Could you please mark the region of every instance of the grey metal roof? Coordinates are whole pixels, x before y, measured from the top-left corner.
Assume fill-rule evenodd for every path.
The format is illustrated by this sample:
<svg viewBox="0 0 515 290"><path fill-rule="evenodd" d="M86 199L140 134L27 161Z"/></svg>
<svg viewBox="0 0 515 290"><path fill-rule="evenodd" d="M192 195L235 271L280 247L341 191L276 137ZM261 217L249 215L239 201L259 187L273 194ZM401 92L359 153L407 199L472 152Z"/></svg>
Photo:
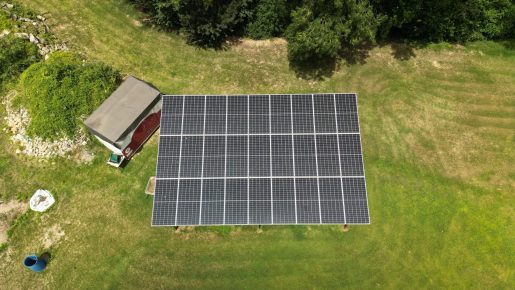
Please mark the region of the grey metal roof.
<svg viewBox="0 0 515 290"><path fill-rule="evenodd" d="M94 133L113 143L120 139L131 125L138 120L148 107L154 104L156 100L160 97L160 92L149 84L134 77L129 76L87 119L85 122L86 126Z"/></svg>

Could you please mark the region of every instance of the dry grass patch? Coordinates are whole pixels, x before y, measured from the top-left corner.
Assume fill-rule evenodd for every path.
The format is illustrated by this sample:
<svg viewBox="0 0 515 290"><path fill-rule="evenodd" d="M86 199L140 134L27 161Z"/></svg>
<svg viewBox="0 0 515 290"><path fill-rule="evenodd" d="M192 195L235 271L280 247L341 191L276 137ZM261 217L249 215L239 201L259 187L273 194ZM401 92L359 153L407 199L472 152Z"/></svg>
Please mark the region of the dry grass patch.
<svg viewBox="0 0 515 290"><path fill-rule="evenodd" d="M43 241L43 248L47 249L53 246L58 243L65 237L65 233L63 229L62 229L60 225L56 224L46 230L44 234Z"/></svg>
<svg viewBox="0 0 515 290"><path fill-rule="evenodd" d="M28 210L28 202L21 202L16 200L12 200L7 202L0 201L0 245L4 244L8 242L8 237L7 232L12 221L22 214Z"/></svg>

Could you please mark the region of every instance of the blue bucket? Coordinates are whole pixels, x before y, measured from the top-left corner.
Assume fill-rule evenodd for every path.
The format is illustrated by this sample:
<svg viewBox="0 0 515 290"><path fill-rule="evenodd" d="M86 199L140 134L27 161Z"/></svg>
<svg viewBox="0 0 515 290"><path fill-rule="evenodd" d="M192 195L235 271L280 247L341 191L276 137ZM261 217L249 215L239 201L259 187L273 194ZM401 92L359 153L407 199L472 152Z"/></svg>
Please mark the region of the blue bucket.
<svg viewBox="0 0 515 290"><path fill-rule="evenodd" d="M40 259L35 255L30 255L25 258L24 263L25 266L33 271L38 272L39 272L43 271L46 267L46 263L44 260Z"/></svg>

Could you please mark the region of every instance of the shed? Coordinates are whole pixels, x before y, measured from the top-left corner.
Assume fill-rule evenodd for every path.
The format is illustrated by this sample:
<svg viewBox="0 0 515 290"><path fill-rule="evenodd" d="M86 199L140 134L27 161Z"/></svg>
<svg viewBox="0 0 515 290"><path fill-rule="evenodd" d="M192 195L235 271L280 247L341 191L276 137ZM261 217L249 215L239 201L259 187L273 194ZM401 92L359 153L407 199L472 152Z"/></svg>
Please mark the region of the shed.
<svg viewBox="0 0 515 290"><path fill-rule="evenodd" d="M161 94L156 88L149 84L130 75L86 120L85 124L90 132L104 145L118 155L122 155L126 159L130 159L134 154L140 148L159 126L162 102L161 101Z"/></svg>

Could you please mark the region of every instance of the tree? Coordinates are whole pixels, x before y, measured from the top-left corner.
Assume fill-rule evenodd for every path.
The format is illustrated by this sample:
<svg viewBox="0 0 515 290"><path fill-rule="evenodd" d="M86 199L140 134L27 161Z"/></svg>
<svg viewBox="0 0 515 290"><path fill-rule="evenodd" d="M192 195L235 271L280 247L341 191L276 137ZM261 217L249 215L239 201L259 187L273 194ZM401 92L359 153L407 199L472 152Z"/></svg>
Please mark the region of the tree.
<svg viewBox="0 0 515 290"><path fill-rule="evenodd" d="M220 47L228 36L241 34L246 22L250 16L255 0L185 0L180 2L178 12L181 26L188 42L203 47Z"/></svg>
<svg viewBox="0 0 515 290"><path fill-rule="evenodd" d="M146 13L149 17L145 19L147 21L165 30L172 30L180 28L180 23L179 18L178 11L180 0L127 0L133 3L138 9Z"/></svg>
<svg viewBox="0 0 515 290"><path fill-rule="evenodd" d="M374 42L378 26L382 19L373 14L372 8L367 1L339 0L325 0L321 1L307 0L304 5L293 12L291 24L287 28L286 35L288 42L288 57L292 64L298 68L315 66L319 64L333 63L339 55L345 52L352 51L368 43Z"/></svg>
<svg viewBox="0 0 515 290"><path fill-rule="evenodd" d="M322 18L314 18L312 11L304 6L293 13L293 20L288 29L286 34L288 39L288 54L291 62L302 64L306 64L310 62L315 63L322 62L327 59L335 59L341 46L340 35L333 29L335 24L332 18L328 17Z"/></svg>
<svg viewBox="0 0 515 290"><path fill-rule="evenodd" d="M425 0L421 1L413 0L375 0L374 7L381 13L387 16L387 20L383 22L382 27L383 35L398 36L405 38L433 41L468 41L482 39L493 39L513 36L515 28L515 3L510 0L443 0L437 1Z"/></svg>
<svg viewBox="0 0 515 290"><path fill-rule="evenodd" d="M252 19L247 26L246 32L249 37L256 39L265 39L282 35L289 20L289 12L286 0L261 0L255 8Z"/></svg>

